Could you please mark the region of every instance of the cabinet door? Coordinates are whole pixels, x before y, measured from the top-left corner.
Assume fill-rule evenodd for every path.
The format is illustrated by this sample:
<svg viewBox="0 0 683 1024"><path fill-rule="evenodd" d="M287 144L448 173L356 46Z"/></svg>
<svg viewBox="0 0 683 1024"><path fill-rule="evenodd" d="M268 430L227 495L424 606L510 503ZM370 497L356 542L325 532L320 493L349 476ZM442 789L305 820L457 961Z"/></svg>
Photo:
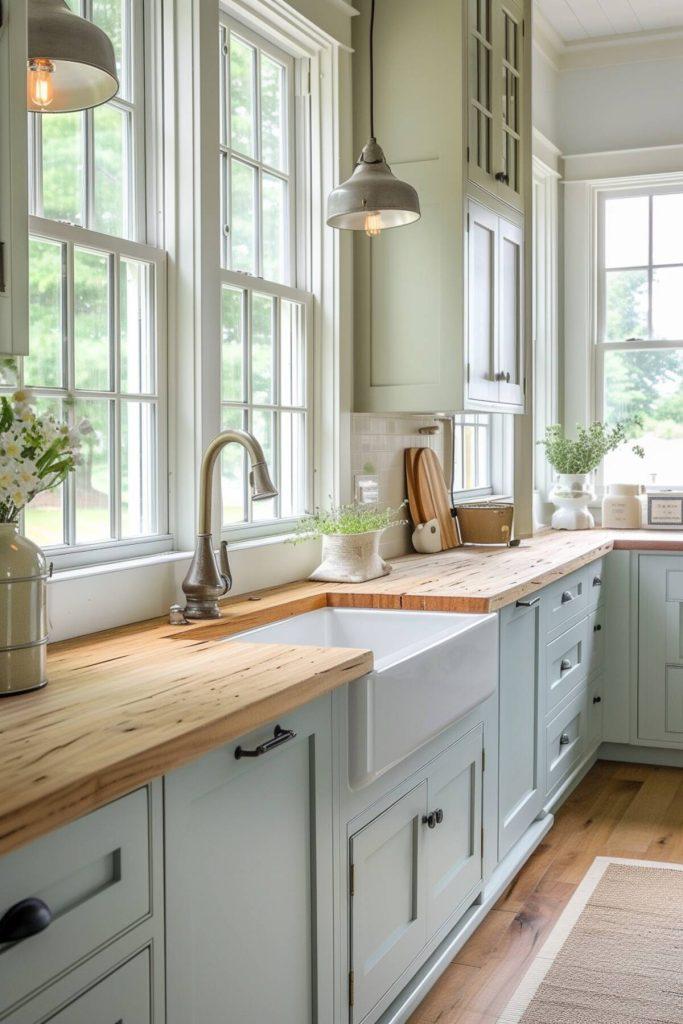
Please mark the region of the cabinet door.
<svg viewBox="0 0 683 1024"><path fill-rule="evenodd" d="M502 200L521 210L523 205L524 117L524 82L523 78L524 56L524 33L522 4L512 0L493 0L493 125L493 177L496 193Z"/></svg>
<svg viewBox="0 0 683 1024"><path fill-rule="evenodd" d="M467 58L468 62L467 87L468 91L467 128L467 158L469 179L490 190L493 180L493 129L493 67L494 63L493 46L493 23L492 0L467 0Z"/></svg>
<svg viewBox="0 0 683 1024"><path fill-rule="evenodd" d="M151 1000L149 952L145 950L101 981L49 1020L51 1024L151 1024Z"/></svg>
<svg viewBox="0 0 683 1024"><path fill-rule="evenodd" d="M660 741L670 746L683 746L683 557L650 555L639 557L639 649L638 672L638 738L656 744Z"/></svg>
<svg viewBox="0 0 683 1024"><path fill-rule="evenodd" d="M443 753L436 762L428 780L428 814L435 813L436 825L425 832L427 879L427 928L430 937L452 916L468 897L473 895L482 878L482 786L483 726L480 725Z"/></svg>
<svg viewBox="0 0 683 1024"><path fill-rule="evenodd" d="M468 399L475 402L494 403L498 402L498 386L496 374L497 305L496 301L497 251L498 217L481 204L471 201L468 205L468 344L467 391Z"/></svg>
<svg viewBox="0 0 683 1024"><path fill-rule="evenodd" d="M28 351L28 204L26 82L26 0L0 0L0 355L25 355Z"/></svg>
<svg viewBox="0 0 683 1024"><path fill-rule="evenodd" d="M521 228L503 219L498 220L498 271L497 275L498 293L498 320L496 366L496 375L499 381L498 400L501 404L524 408L524 371L523 262L523 234Z"/></svg>
<svg viewBox="0 0 683 1024"><path fill-rule="evenodd" d="M223 1024L227 1021L276 1021L280 1024L309 1024L333 1019L332 982L331 702L329 696L283 718L281 726L297 735L259 757L235 759L236 744L229 744L166 777L167 1024ZM253 748L274 734L272 725L241 741L242 747Z"/></svg>
<svg viewBox="0 0 683 1024"><path fill-rule="evenodd" d="M544 784L543 775L543 740L542 725L544 710L541 699L540 642L540 601L530 606L506 608L501 612L499 713L500 717L499 744L499 860L503 858L521 837L542 808Z"/></svg>
<svg viewBox="0 0 683 1024"><path fill-rule="evenodd" d="M427 811L427 782L424 781L352 837L350 855L353 877L351 908L351 966L353 981L352 1021L361 1021L424 946L427 937L424 892L423 844L426 827L422 820Z"/></svg>

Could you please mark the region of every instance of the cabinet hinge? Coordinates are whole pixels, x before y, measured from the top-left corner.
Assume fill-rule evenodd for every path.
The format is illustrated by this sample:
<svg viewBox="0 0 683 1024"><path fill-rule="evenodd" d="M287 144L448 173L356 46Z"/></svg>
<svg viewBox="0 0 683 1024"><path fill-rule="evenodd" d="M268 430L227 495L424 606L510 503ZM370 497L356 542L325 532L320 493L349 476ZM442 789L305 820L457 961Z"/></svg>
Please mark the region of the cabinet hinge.
<svg viewBox="0 0 683 1024"><path fill-rule="evenodd" d="M468 211L466 218L466 230L468 234L470 230L470 214Z"/></svg>
<svg viewBox="0 0 683 1024"><path fill-rule="evenodd" d="M525 19L523 19L522 24L522 32L523 38L525 35Z"/></svg>
<svg viewBox="0 0 683 1024"><path fill-rule="evenodd" d="M527 380L525 376L523 379L523 393L526 397L527 385Z"/></svg>
<svg viewBox="0 0 683 1024"><path fill-rule="evenodd" d="M352 1007L354 1006L355 993L355 987L354 972L353 970L349 972L348 985L348 994L349 1006Z"/></svg>
<svg viewBox="0 0 683 1024"><path fill-rule="evenodd" d="M471 363L467 362L466 367L466 378L468 384L470 381L470 364Z"/></svg>
<svg viewBox="0 0 683 1024"><path fill-rule="evenodd" d="M483 855L484 845L484 827L482 824L481 829L481 849Z"/></svg>
<svg viewBox="0 0 683 1024"><path fill-rule="evenodd" d="M349 874L349 886L350 894L352 897L355 893L355 865L351 864Z"/></svg>
<svg viewBox="0 0 683 1024"><path fill-rule="evenodd" d="M482 750L482 772L484 772L486 768L486 752L484 747Z"/></svg>
<svg viewBox="0 0 683 1024"><path fill-rule="evenodd" d="M466 153L466 157L468 164L470 160L470 148L471 147L467 146Z"/></svg>

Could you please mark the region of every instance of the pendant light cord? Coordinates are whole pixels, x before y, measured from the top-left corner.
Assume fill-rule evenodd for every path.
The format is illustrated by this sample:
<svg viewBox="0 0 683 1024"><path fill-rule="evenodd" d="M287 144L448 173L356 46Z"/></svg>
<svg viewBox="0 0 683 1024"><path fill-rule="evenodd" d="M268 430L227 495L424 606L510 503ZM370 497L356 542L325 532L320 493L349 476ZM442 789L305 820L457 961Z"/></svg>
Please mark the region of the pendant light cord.
<svg viewBox="0 0 683 1024"><path fill-rule="evenodd" d="M369 65L370 71L370 136L375 141L374 108L374 31L375 9L375 0L371 0L370 29L370 39L369 43L370 57Z"/></svg>

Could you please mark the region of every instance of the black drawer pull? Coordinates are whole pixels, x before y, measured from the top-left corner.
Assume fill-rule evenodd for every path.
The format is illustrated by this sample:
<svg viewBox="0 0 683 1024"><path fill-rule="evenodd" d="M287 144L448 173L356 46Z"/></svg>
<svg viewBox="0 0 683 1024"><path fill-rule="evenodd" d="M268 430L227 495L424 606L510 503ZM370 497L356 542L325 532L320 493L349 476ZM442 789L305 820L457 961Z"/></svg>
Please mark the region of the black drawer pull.
<svg viewBox="0 0 683 1024"><path fill-rule="evenodd" d="M599 576L595 576L593 580L593 585L594 587L598 587L602 586L602 578Z"/></svg>
<svg viewBox="0 0 683 1024"><path fill-rule="evenodd" d="M422 817L422 823L427 825L429 829L434 829L437 824L442 824L444 817L443 810L439 808Z"/></svg>
<svg viewBox="0 0 683 1024"><path fill-rule="evenodd" d="M563 604L571 602L574 598L574 596L571 592L567 590L562 593L561 599L561 603Z"/></svg>
<svg viewBox="0 0 683 1024"><path fill-rule="evenodd" d="M563 733L560 737L560 746L567 746L570 742L570 737L568 733Z"/></svg>
<svg viewBox="0 0 683 1024"><path fill-rule="evenodd" d="M45 902L35 896L20 901L8 909L0 920L0 944L20 941L39 933L47 928L53 920L52 912Z"/></svg>
<svg viewBox="0 0 683 1024"><path fill-rule="evenodd" d="M602 629L602 625L600 624L596 624L595 626L594 624L593 631L596 632L600 632Z"/></svg>
<svg viewBox="0 0 683 1024"><path fill-rule="evenodd" d="M593 705L601 703L601 699L602 700L600 696L594 696L592 700Z"/></svg>
<svg viewBox="0 0 683 1024"><path fill-rule="evenodd" d="M236 748L234 756L236 760L244 757L253 758L261 756L281 745L296 737L296 733L291 730L283 730L280 725L276 725L274 731L273 737L265 741L252 750L244 749L241 745Z"/></svg>
<svg viewBox="0 0 683 1024"><path fill-rule="evenodd" d="M516 601L516 607L532 607L536 605L540 602L540 596L537 596L530 599L526 600L521 599Z"/></svg>
<svg viewBox="0 0 683 1024"><path fill-rule="evenodd" d="M505 184L509 184L509 176L505 171L500 171L495 174L495 180Z"/></svg>
<svg viewBox="0 0 683 1024"><path fill-rule="evenodd" d="M573 664L569 658L563 658L560 665L560 671L565 672L570 670L573 668Z"/></svg>

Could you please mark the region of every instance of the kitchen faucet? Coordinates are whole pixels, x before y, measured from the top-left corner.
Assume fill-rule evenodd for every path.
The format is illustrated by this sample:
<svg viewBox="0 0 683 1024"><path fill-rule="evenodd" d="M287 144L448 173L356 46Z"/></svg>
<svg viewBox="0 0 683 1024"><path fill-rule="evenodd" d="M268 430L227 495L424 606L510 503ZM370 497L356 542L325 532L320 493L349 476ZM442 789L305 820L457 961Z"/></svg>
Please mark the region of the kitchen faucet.
<svg viewBox="0 0 683 1024"><path fill-rule="evenodd" d="M277 496L278 492L271 479L261 444L250 432L239 429L229 429L217 435L206 448L202 460L200 474L199 513L197 542L193 559L182 586L186 598L185 619L219 618L220 614L218 599L228 593L232 586L232 576L230 571L226 540L220 544L220 562L217 563L212 544L211 511L213 472L218 455L227 444L235 442L243 446L249 455L251 463L250 481L252 501L263 500Z"/></svg>

